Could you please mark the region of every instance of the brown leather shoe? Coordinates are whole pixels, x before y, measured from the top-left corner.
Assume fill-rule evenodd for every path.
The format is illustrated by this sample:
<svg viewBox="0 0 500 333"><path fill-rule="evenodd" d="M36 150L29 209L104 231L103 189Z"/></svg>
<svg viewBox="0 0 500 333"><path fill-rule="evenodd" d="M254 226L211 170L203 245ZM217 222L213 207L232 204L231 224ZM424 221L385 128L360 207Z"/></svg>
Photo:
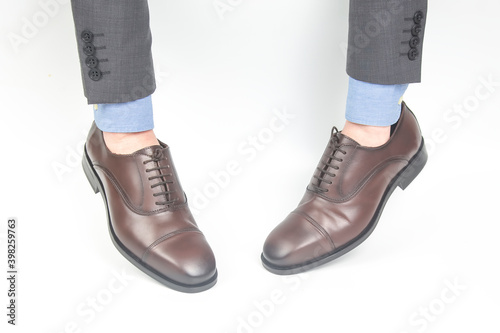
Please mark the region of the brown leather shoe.
<svg viewBox="0 0 500 333"><path fill-rule="evenodd" d="M361 244L375 228L386 202L396 187L406 188L423 168L427 160L427 154L417 121L413 114L403 102L400 119L392 128L392 133L388 142L382 146L373 148L361 146L355 141L333 129L330 141L321 159L303 198L296 209L280 224L272 231L265 242L261 258L265 268L276 274L291 274L303 272L339 257Z"/></svg>
<svg viewBox="0 0 500 333"><path fill-rule="evenodd" d="M82 163L86 175L95 193L100 192L106 205L109 229L112 241L123 256L144 272L170 288L184 292L199 292L210 288L216 283L217 273L214 255L204 236L199 229L188 207L186 198L178 179L168 146L163 143L142 149L128 155L115 154L108 150L105 144L102 133L93 122L88 136Z"/></svg>

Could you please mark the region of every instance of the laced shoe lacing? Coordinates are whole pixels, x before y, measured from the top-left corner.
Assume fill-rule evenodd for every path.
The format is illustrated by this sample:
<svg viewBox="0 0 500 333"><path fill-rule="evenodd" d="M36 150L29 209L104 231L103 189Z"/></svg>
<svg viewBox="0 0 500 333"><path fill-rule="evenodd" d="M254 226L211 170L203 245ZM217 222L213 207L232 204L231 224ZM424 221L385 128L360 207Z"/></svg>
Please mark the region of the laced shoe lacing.
<svg viewBox="0 0 500 333"><path fill-rule="evenodd" d="M151 156L151 159L143 161L143 164L154 163L154 167L145 169L147 173L155 171L158 171L158 175L148 177L149 182L159 178L159 181L151 185L152 189L156 187L161 186L161 191L153 194L154 197L158 197L162 196L166 199L163 201L156 201L155 204L158 205L170 205L177 201L177 198L172 198L172 194L176 191L168 187L175 182L172 180L166 180L167 178L172 176L172 173L165 173L167 169L170 169L170 165L160 165L160 161L164 158L161 148L157 148Z"/></svg>
<svg viewBox="0 0 500 333"><path fill-rule="evenodd" d="M324 153L319 164L316 169L320 174L312 176L317 180L317 184L312 183L313 190L318 193L323 193L328 192L328 189L321 187L322 183L326 183L326 184L330 185L334 182L325 177L328 176L332 178L337 176L336 174L330 170L338 170L339 166L334 164L335 161L339 162L343 162L343 159L334 155L338 152L342 153L345 156L347 152L341 149L339 133L338 129L333 126L328 148L332 150L326 150L330 153Z"/></svg>

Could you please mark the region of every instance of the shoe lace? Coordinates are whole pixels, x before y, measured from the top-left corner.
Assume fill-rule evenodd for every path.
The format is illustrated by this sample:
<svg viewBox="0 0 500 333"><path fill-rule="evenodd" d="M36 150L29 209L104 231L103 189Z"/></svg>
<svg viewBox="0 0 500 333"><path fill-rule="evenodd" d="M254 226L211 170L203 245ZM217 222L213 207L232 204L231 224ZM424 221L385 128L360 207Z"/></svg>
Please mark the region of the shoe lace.
<svg viewBox="0 0 500 333"><path fill-rule="evenodd" d="M165 169L170 169L170 165L165 165L163 166L158 163L164 158L162 150L158 147L151 156L151 159L143 161L143 164L147 164L153 162L155 166L151 168L147 168L146 171L147 173L155 171L158 171L160 174L148 177L148 180L151 181L159 178L159 181L151 185L152 189L159 186L162 186L162 191L153 194L154 197L164 196L166 200L164 201L156 201L155 204L158 205L169 205L178 200L176 199L172 199L170 195L176 191L174 190L170 190L168 186L169 184L173 184L173 180L166 180L166 177L171 177L173 173L165 173Z"/></svg>
<svg viewBox="0 0 500 333"><path fill-rule="evenodd" d="M339 162L343 162L343 159L334 155L339 152L345 155L347 152L341 149L340 142L339 132L337 128L333 127L332 129L331 138L329 142L328 148L323 155L319 164L316 169L320 173L317 175L313 175L313 178L317 180L317 184L311 183L313 190L318 193L323 193L328 192L328 189L321 187L322 183L327 183L325 184L331 185L333 182L324 177L328 176L332 178L336 176L336 174L330 170L338 170L339 166L332 164L336 161Z"/></svg>

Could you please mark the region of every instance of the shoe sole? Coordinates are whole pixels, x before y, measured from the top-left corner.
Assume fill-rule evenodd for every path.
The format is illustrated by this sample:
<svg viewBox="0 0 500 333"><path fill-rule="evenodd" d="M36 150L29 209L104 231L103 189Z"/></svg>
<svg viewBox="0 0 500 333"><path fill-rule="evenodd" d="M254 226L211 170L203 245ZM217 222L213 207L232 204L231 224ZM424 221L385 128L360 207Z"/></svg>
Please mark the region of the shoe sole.
<svg viewBox="0 0 500 333"><path fill-rule="evenodd" d="M124 245L118 238L112 227L108 204L105 191L101 181L95 170L87 153L86 146L84 150L84 155L82 159L82 166L86 176L92 188L96 194L100 192L106 208L108 225L108 229L113 243L119 252L131 263L145 273L169 288L182 292L189 293L195 293L204 291L209 289L216 284L218 275L217 270L211 278L205 282L193 285L180 283L167 277L143 262Z"/></svg>
<svg viewBox="0 0 500 333"><path fill-rule="evenodd" d="M269 271L275 274L282 275L288 275L301 273L307 271L331 261L347 253L357 247L368 238L375 228L381 215L386 203L393 192L398 185L404 191L408 186L417 176L426 164L428 157L423 138L421 144L417 152L410 160L407 166L400 171L392 180L388 186L378 206L374 215L366 228L355 238L349 242L335 250L313 260L301 264L290 266L276 266L266 260L263 254L261 254L261 259L264 267Z"/></svg>

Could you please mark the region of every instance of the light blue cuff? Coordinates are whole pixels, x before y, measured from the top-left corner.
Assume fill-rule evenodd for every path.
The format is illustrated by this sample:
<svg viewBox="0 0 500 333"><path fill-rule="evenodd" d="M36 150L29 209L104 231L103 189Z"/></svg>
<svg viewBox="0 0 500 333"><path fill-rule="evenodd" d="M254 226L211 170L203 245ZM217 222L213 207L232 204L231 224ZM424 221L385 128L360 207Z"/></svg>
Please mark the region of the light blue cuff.
<svg viewBox="0 0 500 333"><path fill-rule="evenodd" d="M101 131L110 132L119 132L123 133L130 132L140 132L150 130L154 128L152 103L151 94L150 96L137 100L123 103L107 104L94 104L94 119L97 126Z"/></svg>
<svg viewBox="0 0 500 333"><path fill-rule="evenodd" d="M386 85L376 84L356 80L349 77L349 83L345 117L348 121L359 124L375 126L389 126L397 122L400 116L401 110L401 106L400 101L409 84Z"/></svg>

